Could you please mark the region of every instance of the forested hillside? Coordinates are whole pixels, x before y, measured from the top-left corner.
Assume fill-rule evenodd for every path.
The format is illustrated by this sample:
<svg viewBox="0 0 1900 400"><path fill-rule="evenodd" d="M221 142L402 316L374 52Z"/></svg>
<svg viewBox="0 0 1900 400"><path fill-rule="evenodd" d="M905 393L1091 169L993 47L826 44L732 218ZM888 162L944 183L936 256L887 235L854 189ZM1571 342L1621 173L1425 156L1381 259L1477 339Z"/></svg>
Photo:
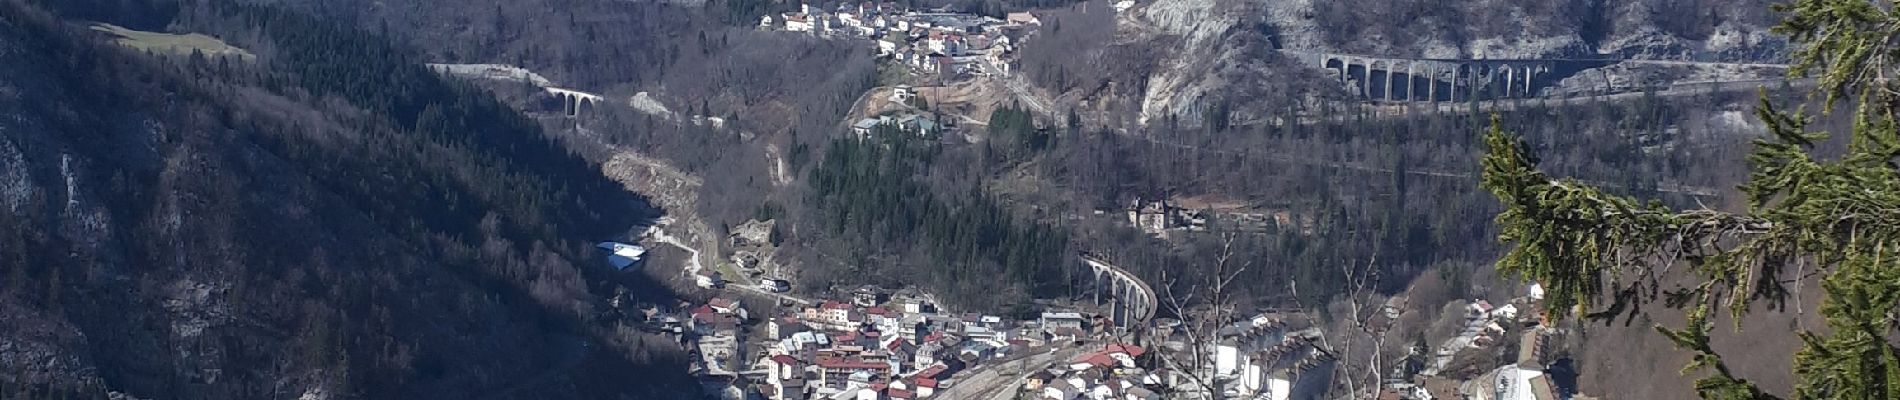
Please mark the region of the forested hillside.
<svg viewBox="0 0 1900 400"><path fill-rule="evenodd" d="M196 55L139 54L105 43L63 16L109 17L113 14L56 14L15 1L0 6L0 127L0 219L0 344L0 398L96 398L110 391L142 398L665 398L694 392L678 348L617 327L603 300L623 278L610 277L591 249L591 241L650 219L657 213L541 134L539 127L477 89L435 78L412 56L372 33L269 8L209 7L185 11L192 20L260 55L256 62ZM669 295L645 287L637 292L661 300Z"/></svg>
<svg viewBox="0 0 1900 400"><path fill-rule="evenodd" d="M810 219L831 242L848 244L841 246L862 270L846 272L828 268L814 268L804 279L815 284L847 284L864 278L847 275L868 274L890 284L924 284L961 306L989 310L1022 307L1032 299L1056 296L1063 285L1059 267L1066 261L1069 239L1065 232L1039 221L1019 218L1006 207L974 187L966 193L934 188L922 177L956 170L932 168L939 151L931 139L884 125L871 140L837 139L810 174L812 197L808 203L818 205L815 218Z"/></svg>
<svg viewBox="0 0 1900 400"><path fill-rule="evenodd" d="M1258 299L1262 305L1322 304L1351 286L1341 266L1375 264L1373 287L1389 293L1404 289L1416 277L1429 271L1454 279L1471 296L1482 296L1484 280L1470 280L1471 268L1494 256L1493 229L1487 217L1496 205L1471 187L1481 146L1471 132L1486 124L1489 113L1450 113L1396 117L1362 115L1339 122L1282 126L1239 126L1222 129L1155 127L1148 138L1052 128L1054 145L1026 168L1048 184L1012 193L1027 203L1074 212L1105 210L1117 213L1076 225L1086 246L1123 257L1125 265L1154 278L1181 265L1206 265L1220 232L1189 236L1173 245L1130 232L1121 213L1135 199L1213 197L1244 205L1247 213L1284 213L1288 221L1246 233L1234 244L1238 254L1254 264L1237 279L1242 297ZM1700 201L1721 205L1722 198L1690 195L1739 182L1740 177L1716 166L1739 165L1746 136L1760 128L1743 120L1740 108L1751 96L1739 94L1616 102L1553 103L1502 114L1506 124L1526 134L1545 154L1545 168L1645 198L1691 204ZM1217 230L1234 222L1217 211L1209 224ZM1288 293L1288 281L1299 283L1301 300Z"/></svg>

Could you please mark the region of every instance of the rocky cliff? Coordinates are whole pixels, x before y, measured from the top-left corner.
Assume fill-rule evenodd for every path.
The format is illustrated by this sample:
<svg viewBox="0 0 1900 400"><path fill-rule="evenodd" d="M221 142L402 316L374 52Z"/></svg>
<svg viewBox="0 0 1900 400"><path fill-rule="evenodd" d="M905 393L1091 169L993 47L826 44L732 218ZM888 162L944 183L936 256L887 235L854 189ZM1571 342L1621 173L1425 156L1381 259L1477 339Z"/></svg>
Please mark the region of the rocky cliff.
<svg viewBox="0 0 1900 400"><path fill-rule="evenodd" d="M1624 58L1740 62L1777 61L1786 53L1785 42L1767 31L1775 19L1766 1L1725 2L1690 0L1493 0L1466 2L1350 2L1299 0L1245 1L1143 0L1116 18L1118 43L1145 46L1158 53L1138 98L1133 98L1143 124L1171 115L1183 121L1199 121L1204 110L1217 103L1229 106L1245 121L1252 112L1290 107L1302 100L1334 91L1331 87L1293 82L1319 70L1282 59L1276 49L1343 53L1396 58ZM1263 102L1263 96L1281 99Z"/></svg>

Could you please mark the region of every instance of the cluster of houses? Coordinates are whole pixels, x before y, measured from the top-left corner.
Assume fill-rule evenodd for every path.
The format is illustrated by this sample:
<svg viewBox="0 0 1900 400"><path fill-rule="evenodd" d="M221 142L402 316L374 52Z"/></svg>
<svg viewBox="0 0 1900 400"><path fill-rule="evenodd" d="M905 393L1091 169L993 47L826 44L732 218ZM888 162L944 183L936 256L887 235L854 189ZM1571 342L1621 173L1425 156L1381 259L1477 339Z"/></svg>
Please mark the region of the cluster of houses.
<svg viewBox="0 0 1900 400"><path fill-rule="evenodd" d="M956 127L952 125L939 122L935 114L926 113L911 108L909 111L886 112L881 115L860 119L853 123L851 127L854 134L860 139L866 139L877 133L881 127L889 127L902 132L927 137ZM892 91L888 101L895 104L910 104L918 95L917 91L909 85L897 85ZM951 119L944 122L955 121Z"/></svg>
<svg viewBox="0 0 1900 400"><path fill-rule="evenodd" d="M921 12L905 9L893 2L845 2L830 10L803 4L799 11L763 16L759 28L808 33L824 36L841 36L874 39L879 54L924 73L967 74L1008 74L1015 55L1015 45L1027 28L1041 25L1040 19L1029 13L1010 13L1003 19L963 13L939 12Z"/></svg>
<svg viewBox="0 0 1900 400"><path fill-rule="evenodd" d="M1539 317L1539 313L1532 312L1528 313L1520 312L1521 308L1535 307L1535 302L1529 299L1542 299L1541 289L1536 285L1531 285L1531 296L1496 307L1488 301L1479 299L1467 303L1463 310L1463 324L1459 333L1439 346L1433 354L1430 362L1422 372L1426 375L1435 375L1461 353L1468 349L1484 349L1511 342L1505 339L1510 330L1506 327L1527 325L1536 326L1538 322L1530 320Z"/></svg>
<svg viewBox="0 0 1900 400"><path fill-rule="evenodd" d="M852 131L859 139L869 138L876 132L880 126L892 126L904 132L911 133L921 136L925 136L942 131L943 127L928 115L917 113L901 113L897 114L860 119L852 125Z"/></svg>
<svg viewBox="0 0 1900 400"><path fill-rule="evenodd" d="M1110 343L1044 370L1037 371L1024 380L1023 392L1037 399L1048 400L1067 400L1080 399L1103 400L1158 400L1163 397L1156 388L1163 386L1168 379L1166 371L1145 371L1137 365L1136 358L1145 354L1146 350L1138 346L1115 343Z"/></svg>
<svg viewBox="0 0 1900 400"><path fill-rule="evenodd" d="M1294 330L1277 312L1270 312L1227 324L1217 330L1210 350L1212 360L1211 371L1219 384L1220 397L1274 400L1320 399L1330 388L1338 357L1321 345L1320 334L1316 328ZM1181 343L1177 337L1173 343Z"/></svg>
<svg viewBox="0 0 1900 400"><path fill-rule="evenodd" d="M980 363L1006 357L1024 355L1055 340L1080 340L1089 322L1078 313L1050 313L1040 321L1020 322L992 315L940 313L926 296L903 292L889 293L868 285L853 292L849 300L827 300L782 315L750 316L736 300L721 297L689 309L685 318L653 318L649 320L677 322L660 328L682 333L680 341L695 353L694 372L703 377L724 377L735 391L775 400L833 399L837 400L927 399L951 386L961 372ZM1056 326L1056 332L1043 332L1042 325Z"/></svg>
<svg viewBox="0 0 1900 400"><path fill-rule="evenodd" d="M1043 400L1159 400L1169 393L1187 394L1189 398L1251 399L1269 400L1321 399L1330 388L1337 358L1317 341L1318 331L1311 329L1294 330L1269 313L1220 327L1213 340L1199 340L1178 322L1164 322L1150 329L1147 339L1152 348L1120 343L1102 344L1067 361L1033 373L1024 380L1025 397ZM1148 363L1137 361L1152 352L1158 352ZM1069 317L1045 314L1044 319Z"/></svg>
<svg viewBox="0 0 1900 400"><path fill-rule="evenodd" d="M1178 203L1167 199L1151 200L1136 198L1121 209L1129 225L1145 233L1165 238L1173 232L1184 231L1195 232L1208 230L1213 220L1218 217L1221 230L1259 232L1274 229L1308 235L1314 234L1314 221L1296 216L1290 209L1262 209L1252 210L1199 208L1185 207ZM1097 209L1097 215L1111 215L1111 210Z"/></svg>
<svg viewBox="0 0 1900 400"><path fill-rule="evenodd" d="M1434 400L1457 399L1484 400L1536 400L1591 399L1570 388L1559 387L1556 374L1569 372L1550 371L1567 331L1552 326L1542 318L1541 306L1544 292L1539 285L1531 284L1523 296L1497 306L1483 300L1472 301L1464 309L1465 328L1458 336L1448 341L1435 352L1430 365L1423 371L1407 380L1388 383L1376 396L1380 400ZM1488 357L1490 352L1467 352L1471 349L1482 350L1515 345L1517 355L1513 363L1497 367L1474 377L1460 379L1444 376L1442 369L1456 357Z"/></svg>
<svg viewBox="0 0 1900 400"><path fill-rule="evenodd" d="M1015 359L1066 348L1077 355L1009 374L1020 382L1018 397L1051 400L1159 400L1171 393L1200 393L1200 398L1280 400L1320 399L1329 389L1337 360L1331 351L1319 343L1317 329L1289 327L1282 315L1270 312L1220 326L1212 340L1190 333L1180 321L1164 320L1146 330L1142 346L1111 339L1104 317L1066 311L1043 312L1037 320L1018 321L991 315L940 313L927 297L908 292L890 293L869 285L852 292L849 299L824 301L775 315L750 315L738 300L720 297L696 306L683 304L681 316L648 314L648 320L662 331L679 333L682 344L692 350L694 374L723 382L726 396L778 400L885 400L937 398L980 365L1007 369ZM1195 377L1213 377L1214 393L1205 393L1207 380Z"/></svg>

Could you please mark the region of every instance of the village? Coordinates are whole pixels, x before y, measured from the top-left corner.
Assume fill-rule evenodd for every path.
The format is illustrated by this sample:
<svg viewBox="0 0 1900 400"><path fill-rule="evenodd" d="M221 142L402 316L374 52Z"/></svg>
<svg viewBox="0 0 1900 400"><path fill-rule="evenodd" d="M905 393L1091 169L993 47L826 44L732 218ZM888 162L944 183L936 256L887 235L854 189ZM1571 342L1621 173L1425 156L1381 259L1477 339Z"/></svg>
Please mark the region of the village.
<svg viewBox="0 0 1900 400"><path fill-rule="evenodd" d="M764 16L759 22L759 29L803 33L826 37L864 38L873 40L878 54L919 73L952 75L968 74L975 75L1008 74L1015 60L1017 44L1042 22L1029 12L1009 13L1004 19L954 12L922 12L902 8L894 2L846 2L829 11L803 3L798 11Z"/></svg>
<svg viewBox="0 0 1900 400"><path fill-rule="evenodd" d="M1049 302L1029 318L946 310L930 295L910 287L893 290L868 285L838 293L838 299L795 298L784 279L761 279L756 285L730 284L718 272L706 267L690 272L699 288L712 295L706 301L639 305L615 301L628 323L644 331L664 334L692 355L691 370L711 392L723 399L807 400L990 399L1098 400L1221 399L1296 400L1344 399L1413 400L1475 399L1516 400L1589 399L1574 392L1574 374L1561 359L1566 331L1543 320L1543 290L1533 283L1510 300L1495 305L1482 299L1457 300L1432 319L1458 326L1455 335L1432 346L1416 346L1374 386L1341 387L1338 375L1347 352L1332 348L1311 310L1267 309L1211 317L1190 311L1202 320L1171 316L1128 317L1081 302ZM1169 230L1193 227L1192 212L1163 202L1136 202L1127 215L1133 224L1160 217ZM1393 333L1408 300L1401 294L1374 305L1360 327L1368 335ZM610 242L601 244L610 264L621 269L644 264L644 247ZM734 238L736 248L766 243L767 224L750 224ZM756 252L735 255L735 263L758 264Z"/></svg>
<svg viewBox="0 0 1900 400"><path fill-rule="evenodd" d="M1291 325L1282 313L1265 313L1221 327L1219 341L1201 341L1178 320L1160 319L1138 333L1116 328L1105 316L1075 311L1046 311L1033 320L1015 320L990 314L941 312L925 295L909 290L889 291L866 285L852 292L849 299L823 300L770 315L756 315L735 296L719 296L701 304L682 304L670 310L652 306L638 312L644 330L669 333L694 356L692 370L721 398L874 400L943 398L1048 399L1164 399L1171 393L1206 393L1194 376L1221 376L1225 398L1299 399L1318 398L1328 390L1337 358L1318 343L1319 330ZM1183 371L1163 366L1178 363L1198 366L1196 371ZM1153 343L1155 350L1134 343Z"/></svg>
<svg viewBox="0 0 1900 400"><path fill-rule="evenodd" d="M1437 316L1463 325L1457 336L1436 346L1412 350L1420 365L1398 368L1376 385L1340 386L1344 351L1332 348L1310 310L1263 309L1202 321L1155 317L1126 324L1104 310L1057 305L1034 315L1013 317L976 312L951 312L914 287L892 290L866 285L828 299L794 297L767 244L768 222L753 221L734 231L732 269L688 268L696 286L716 295L703 302L640 306L631 316L644 331L665 333L691 354L691 371L720 399L808 400L1015 399L1075 400L1246 399L1271 400L1371 399L1388 400L1540 400L1568 398L1549 372L1563 331L1543 324L1538 288L1497 308L1477 298L1465 303L1462 314ZM892 3L862 2L832 6L800 5L797 11L761 17L758 29L839 39L868 40L879 56L917 76L997 78L1011 74L1022 41L1044 23L1029 12L1010 13L1003 19L963 13L909 10ZM1218 229L1229 231L1289 230L1311 234L1312 223L1281 209L1255 209L1193 199L1136 200L1121 210L1097 210L1095 214L1119 219L1145 233L1159 237ZM848 121L851 133L860 139L897 132L926 136L956 129L955 121L910 105L920 96L916 88L899 83L878 96L899 110ZM1370 333L1391 327L1401 306L1387 305L1366 323ZM1498 353L1516 354L1515 363L1496 367ZM1115 5L1117 13L1133 4L1125 0ZM726 285L731 278L757 283Z"/></svg>

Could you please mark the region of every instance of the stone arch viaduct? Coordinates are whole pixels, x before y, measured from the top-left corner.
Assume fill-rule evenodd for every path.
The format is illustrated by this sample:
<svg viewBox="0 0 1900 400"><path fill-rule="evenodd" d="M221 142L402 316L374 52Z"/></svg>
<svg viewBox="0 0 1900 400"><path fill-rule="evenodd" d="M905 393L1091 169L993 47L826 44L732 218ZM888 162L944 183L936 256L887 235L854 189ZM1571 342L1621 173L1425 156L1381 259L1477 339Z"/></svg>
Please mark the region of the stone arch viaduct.
<svg viewBox="0 0 1900 400"><path fill-rule="evenodd" d="M1282 50L1282 54L1292 57L1308 65L1328 70L1350 92L1367 100L1397 102L1422 102L1488 100L1535 97L1539 90L1578 71L1618 63L1618 59L1467 59L1397 58L1331 53Z"/></svg>
<svg viewBox="0 0 1900 400"><path fill-rule="evenodd" d="M1089 274L1094 301L1105 309L1109 318L1118 329L1133 329L1143 326L1150 318L1154 317L1158 304L1156 293L1147 283L1133 274L1098 257L1087 253L1078 255L1082 265Z"/></svg>
<svg viewBox="0 0 1900 400"><path fill-rule="evenodd" d="M578 117L584 109L592 109L598 106L604 97L599 95L575 90L552 87L545 87L544 90L562 101L563 115L569 117Z"/></svg>

